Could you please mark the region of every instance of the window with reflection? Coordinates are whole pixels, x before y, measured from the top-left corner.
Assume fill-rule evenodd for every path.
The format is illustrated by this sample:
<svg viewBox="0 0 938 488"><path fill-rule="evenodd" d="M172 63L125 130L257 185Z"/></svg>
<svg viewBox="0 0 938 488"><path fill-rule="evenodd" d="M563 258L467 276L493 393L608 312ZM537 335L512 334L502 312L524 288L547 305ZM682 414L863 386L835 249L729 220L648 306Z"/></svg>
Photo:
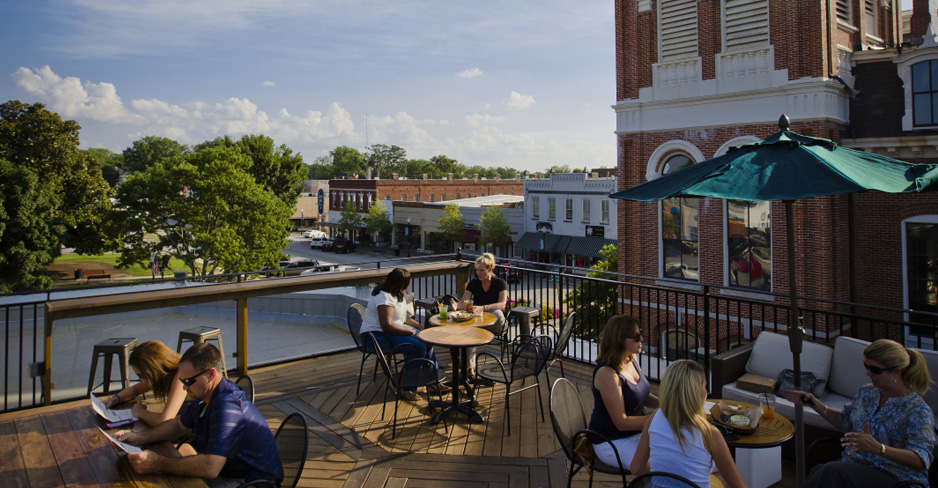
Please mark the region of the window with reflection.
<svg viewBox="0 0 938 488"><path fill-rule="evenodd" d="M909 309L927 312L938 312L938 224L932 223L906 223L906 252L908 303ZM934 325L938 325L938 320L934 316L918 313L910 313L911 322ZM916 327L912 332L918 335L934 335L923 328Z"/></svg>
<svg viewBox="0 0 938 488"><path fill-rule="evenodd" d="M535 196L531 197L532 211L532 219L540 219L540 211L539 207L540 207L539 203L540 201L539 197Z"/></svg>
<svg viewBox="0 0 938 488"><path fill-rule="evenodd" d="M699 281L698 224L698 198L673 198L663 200L661 204L662 220L661 236L663 253L663 268L662 273L663 277ZM669 158L662 167L662 174L668 174L689 166L695 162L685 155L676 155Z"/></svg>
<svg viewBox="0 0 938 488"><path fill-rule="evenodd" d="M555 198L548 197L548 220L556 220L556 202Z"/></svg>
<svg viewBox="0 0 938 488"><path fill-rule="evenodd" d="M938 125L938 59L916 63L912 67L913 126L927 126Z"/></svg>
<svg viewBox="0 0 938 488"><path fill-rule="evenodd" d="M771 253L771 225L770 202L752 202L728 200L726 220L728 253L728 270L730 285L771 291L772 262Z"/></svg>

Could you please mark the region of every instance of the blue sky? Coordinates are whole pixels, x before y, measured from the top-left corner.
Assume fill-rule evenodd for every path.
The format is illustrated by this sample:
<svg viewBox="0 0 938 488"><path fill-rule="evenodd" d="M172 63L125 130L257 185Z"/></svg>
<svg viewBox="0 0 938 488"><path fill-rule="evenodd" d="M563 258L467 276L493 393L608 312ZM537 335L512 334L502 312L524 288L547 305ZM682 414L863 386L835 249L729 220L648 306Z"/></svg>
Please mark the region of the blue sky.
<svg viewBox="0 0 938 488"><path fill-rule="evenodd" d="M263 133L303 154L308 163L341 144L364 150L366 144L397 144L413 159L445 154L464 164L542 170L554 164L593 168L615 166L615 61L613 0L474 1L356 0L277 1L273 0L53 0L6 3L0 60L0 99L44 103L48 108L81 124L82 147L104 147L118 152L145 135L165 136L190 145L227 134Z"/></svg>

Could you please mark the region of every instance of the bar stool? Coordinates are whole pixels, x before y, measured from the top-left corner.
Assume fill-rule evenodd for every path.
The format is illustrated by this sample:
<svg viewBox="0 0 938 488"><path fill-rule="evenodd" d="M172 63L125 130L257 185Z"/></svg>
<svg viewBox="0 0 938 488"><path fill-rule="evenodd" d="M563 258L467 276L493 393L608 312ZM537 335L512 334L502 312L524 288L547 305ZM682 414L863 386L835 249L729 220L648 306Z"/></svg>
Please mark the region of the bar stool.
<svg viewBox="0 0 938 488"><path fill-rule="evenodd" d="M540 310L539 308L524 306L515 306L509 312L509 318L515 318L519 323L520 333L523 335L530 335L530 323L532 318L538 318L540 315Z"/></svg>
<svg viewBox="0 0 938 488"><path fill-rule="evenodd" d="M222 338L220 329L206 326L201 326L184 330L179 332L177 348L177 352L182 352L182 347L184 342L192 342L192 345L199 344L211 340L216 340L217 344L222 360L222 373L227 379L227 370L225 362L225 355L222 342Z"/></svg>
<svg viewBox="0 0 938 488"><path fill-rule="evenodd" d="M129 361L129 354L138 344L137 338L110 338L95 345L93 349L93 355L91 369L88 384L88 394L93 392L97 366L100 358L104 356L104 375L102 387L104 393L108 393L110 388L113 356L117 355L120 361L120 368L122 387L126 389L129 385L129 374L130 370Z"/></svg>

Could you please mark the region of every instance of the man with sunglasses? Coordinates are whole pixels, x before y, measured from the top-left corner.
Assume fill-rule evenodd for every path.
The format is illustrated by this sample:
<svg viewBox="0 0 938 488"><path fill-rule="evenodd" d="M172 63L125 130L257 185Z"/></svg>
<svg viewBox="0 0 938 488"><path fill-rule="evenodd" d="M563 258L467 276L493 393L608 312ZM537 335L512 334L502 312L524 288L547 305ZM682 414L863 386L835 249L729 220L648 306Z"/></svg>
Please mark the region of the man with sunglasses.
<svg viewBox="0 0 938 488"><path fill-rule="evenodd" d="M213 487L237 486L244 482L259 480L273 480L279 485L283 477L283 471L273 436L264 418L238 386L224 378L220 371L221 355L216 347L207 343L195 344L183 354L179 364L179 377L192 403L177 417L142 432L118 431L117 438L134 446L167 440L173 440L195 431L195 449L188 443L179 448L181 457L163 457L151 451L129 454L128 458L134 470L140 473L161 472L203 478Z"/></svg>

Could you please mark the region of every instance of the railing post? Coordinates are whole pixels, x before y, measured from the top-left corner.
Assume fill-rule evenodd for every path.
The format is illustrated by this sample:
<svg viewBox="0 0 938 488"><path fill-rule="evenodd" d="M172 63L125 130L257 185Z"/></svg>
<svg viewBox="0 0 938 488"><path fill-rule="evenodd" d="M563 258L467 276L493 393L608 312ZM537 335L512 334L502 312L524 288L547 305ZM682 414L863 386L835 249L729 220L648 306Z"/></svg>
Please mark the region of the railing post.
<svg viewBox="0 0 938 488"><path fill-rule="evenodd" d="M242 297L237 299L236 307L237 323L237 351L235 352L237 360L237 367L238 375L243 375L248 373L248 303L247 297Z"/></svg>
<svg viewBox="0 0 938 488"><path fill-rule="evenodd" d="M51 362L52 354L52 338L53 320L50 312L48 308L48 302L47 300L44 316L44 332L43 343L44 355L43 359L45 366L42 376L42 389L43 405L51 405L52 397L52 380L51 376L52 372L52 366Z"/></svg>
<svg viewBox="0 0 938 488"><path fill-rule="evenodd" d="M470 273L473 268L472 266L464 266L459 268L458 268L456 272L455 295L460 300L464 293L470 277Z"/></svg>
<svg viewBox="0 0 938 488"><path fill-rule="evenodd" d="M704 302L703 306L704 322L704 339L705 343L704 350L704 363L706 377L710 379L711 371L711 360L710 355L708 352L710 347L711 335L709 304L709 286L705 285L703 287L703 298ZM716 347L716 351L719 351L719 346L717 343ZM713 385L710 385L710 390L712 393ZM717 338L719 341L719 333Z"/></svg>

